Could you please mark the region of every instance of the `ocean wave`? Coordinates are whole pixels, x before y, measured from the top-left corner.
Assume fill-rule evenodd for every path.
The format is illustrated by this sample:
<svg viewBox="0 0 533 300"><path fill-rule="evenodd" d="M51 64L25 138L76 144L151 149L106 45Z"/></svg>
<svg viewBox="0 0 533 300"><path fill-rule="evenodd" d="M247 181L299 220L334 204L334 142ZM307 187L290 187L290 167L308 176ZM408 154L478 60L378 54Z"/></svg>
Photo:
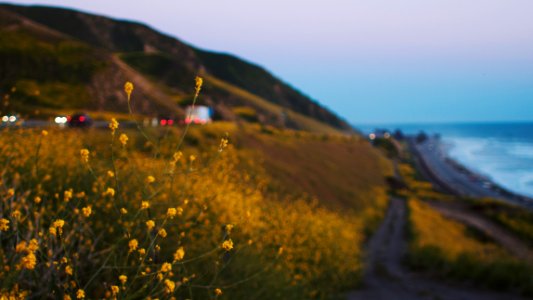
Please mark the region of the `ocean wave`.
<svg viewBox="0 0 533 300"><path fill-rule="evenodd" d="M498 184L512 191L529 196L533 196L533 143L516 142L516 141L490 137L485 138L473 137L445 137L444 142L447 146L449 156L470 169L480 174L489 178Z"/></svg>

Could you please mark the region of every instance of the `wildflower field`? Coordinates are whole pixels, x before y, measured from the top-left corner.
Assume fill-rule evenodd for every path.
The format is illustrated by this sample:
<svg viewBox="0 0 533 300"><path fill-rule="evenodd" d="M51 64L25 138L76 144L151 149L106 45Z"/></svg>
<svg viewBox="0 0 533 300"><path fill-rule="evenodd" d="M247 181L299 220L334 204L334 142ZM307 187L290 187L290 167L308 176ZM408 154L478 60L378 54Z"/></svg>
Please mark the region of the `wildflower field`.
<svg viewBox="0 0 533 300"><path fill-rule="evenodd" d="M123 129L118 121L112 118L107 129L74 130L9 128L1 131L0 160L2 167L0 181L0 288L2 295L15 298L112 299L158 298L163 299L280 299L331 298L345 288L357 286L362 269L361 248L369 224L381 218L387 203L384 189L377 184L364 192L369 199L358 207L341 212L329 208L314 197L298 193L288 194L273 187L279 186L255 154L232 143L232 134L236 134L237 126L230 123L213 124L200 128L180 128L154 129ZM323 139L320 135L306 134L297 138L310 141ZM351 138L330 136L351 146ZM282 135L284 139L294 138L295 132ZM134 86L126 86L129 97Z"/></svg>

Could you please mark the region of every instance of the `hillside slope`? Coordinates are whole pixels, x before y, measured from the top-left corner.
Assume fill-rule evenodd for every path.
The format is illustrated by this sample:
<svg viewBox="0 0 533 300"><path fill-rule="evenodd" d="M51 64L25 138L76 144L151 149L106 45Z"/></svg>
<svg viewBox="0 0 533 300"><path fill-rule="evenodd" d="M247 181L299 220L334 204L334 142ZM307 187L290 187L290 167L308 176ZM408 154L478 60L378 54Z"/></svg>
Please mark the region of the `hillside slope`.
<svg viewBox="0 0 533 300"><path fill-rule="evenodd" d="M170 114L178 116L183 114L181 107L191 101L194 77L199 74L208 78L200 102L215 107L218 117L229 120L242 119L242 107L248 107L248 119L275 126L326 132L333 130L352 130L348 124L330 111L275 77L263 68L230 55L200 50L174 38L160 33L143 24L113 19L60 8L0 4L0 91L9 91L13 85L18 89L9 106L3 110L15 110L30 115L58 109L76 109L124 111L125 98L119 88L125 80L133 80L138 87L133 103L136 111L146 115Z"/></svg>

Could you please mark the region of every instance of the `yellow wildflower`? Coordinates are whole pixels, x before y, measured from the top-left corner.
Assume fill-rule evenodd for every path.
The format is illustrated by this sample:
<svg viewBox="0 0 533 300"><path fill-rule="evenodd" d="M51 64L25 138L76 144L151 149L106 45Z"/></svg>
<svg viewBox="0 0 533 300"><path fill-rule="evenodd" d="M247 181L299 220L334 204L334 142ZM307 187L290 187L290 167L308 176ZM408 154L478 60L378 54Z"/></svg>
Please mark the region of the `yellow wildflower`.
<svg viewBox="0 0 533 300"><path fill-rule="evenodd" d="M219 296L223 294L222 290L220 288L216 288L214 291L217 297L218 296Z"/></svg>
<svg viewBox="0 0 533 300"><path fill-rule="evenodd" d="M107 172L108 177L113 178L115 175L113 171L109 170Z"/></svg>
<svg viewBox="0 0 533 300"><path fill-rule="evenodd" d="M153 229L155 226L155 222L152 220L147 220L149 221L145 221L147 222L145 223L149 231Z"/></svg>
<svg viewBox="0 0 533 300"><path fill-rule="evenodd" d="M150 184L151 183L155 182L155 178L154 177L150 175L151 176L147 176L146 181L146 183Z"/></svg>
<svg viewBox="0 0 533 300"><path fill-rule="evenodd" d="M38 204L42 201L41 197L37 196L34 198L34 202L37 204Z"/></svg>
<svg viewBox="0 0 533 300"><path fill-rule="evenodd" d="M111 286L111 291L113 296L117 296L120 290L118 286L114 285Z"/></svg>
<svg viewBox="0 0 533 300"><path fill-rule="evenodd" d="M7 193L7 197L11 197L14 196L15 192L13 188L9 188L11 189L8 189Z"/></svg>
<svg viewBox="0 0 533 300"><path fill-rule="evenodd" d="M150 205L148 201L142 201L141 203L141 207L142 211L144 209L148 209Z"/></svg>
<svg viewBox="0 0 533 300"><path fill-rule="evenodd" d="M230 234L234 226L233 224L227 224L225 227L227 234Z"/></svg>
<svg viewBox="0 0 533 300"><path fill-rule="evenodd" d="M222 138L219 146L219 152L221 152L227 147L229 142L227 138Z"/></svg>
<svg viewBox="0 0 533 300"><path fill-rule="evenodd" d="M103 194L103 196L108 196L113 197L115 194L115 190L113 188L109 187L108 187L106 191Z"/></svg>
<svg viewBox="0 0 533 300"><path fill-rule="evenodd" d="M87 163L89 162L89 155L90 153L88 149L81 149L80 152L80 154L82 162Z"/></svg>
<svg viewBox="0 0 533 300"><path fill-rule="evenodd" d="M121 214L125 214L124 215L128 213L128 212L125 208L121 208L120 210Z"/></svg>
<svg viewBox="0 0 533 300"><path fill-rule="evenodd" d="M175 288L175 283L172 281L168 279L167 278L164 282L165 287L165 291L168 295L169 294L173 292L174 292Z"/></svg>
<svg viewBox="0 0 533 300"><path fill-rule="evenodd" d="M120 275L119 277L119 281L123 284L125 284L127 281L128 277L125 275Z"/></svg>
<svg viewBox="0 0 533 300"><path fill-rule="evenodd" d="M134 87L133 83L132 83L128 81L127 81L124 86L124 90L127 95L128 99L129 102L130 100L131 94L134 88Z"/></svg>
<svg viewBox="0 0 533 300"><path fill-rule="evenodd" d="M15 250L16 253L20 253L26 251L26 241L22 241L20 242L16 245Z"/></svg>
<svg viewBox="0 0 533 300"><path fill-rule="evenodd" d="M78 291L76 293L76 298L79 299L84 299L85 297L85 293L83 289L78 289Z"/></svg>
<svg viewBox="0 0 533 300"><path fill-rule="evenodd" d="M48 135L48 131L44 130L42 130L41 133L42 136L47 136Z"/></svg>
<svg viewBox="0 0 533 300"><path fill-rule="evenodd" d="M31 252L26 255L27 256L22 257L20 265L24 268L29 270L33 270L35 268L37 261L35 254L32 252Z"/></svg>
<svg viewBox="0 0 533 300"><path fill-rule="evenodd" d="M175 261L180 261L184 258L185 252L183 247L179 247L176 251L173 256L174 256L174 261L177 262Z"/></svg>
<svg viewBox="0 0 533 300"><path fill-rule="evenodd" d="M65 202L69 202L72 198L73 197L73 193L72 189L70 189L65 191L64 192L64 200Z"/></svg>
<svg viewBox="0 0 533 300"><path fill-rule="evenodd" d="M175 152L173 155L173 158L176 163L182 156L183 155L181 151L177 151L179 152Z"/></svg>
<svg viewBox="0 0 533 300"><path fill-rule="evenodd" d="M138 251L141 256L146 254L146 250L143 248L139 249Z"/></svg>
<svg viewBox="0 0 533 300"><path fill-rule="evenodd" d="M190 155L189 159L192 164L196 159L196 156L194 155Z"/></svg>
<svg viewBox="0 0 533 300"><path fill-rule="evenodd" d="M65 223L65 221L61 219L56 219L58 220L55 220L49 230L50 233L55 236L57 234L61 235L62 233L62 229Z"/></svg>
<svg viewBox="0 0 533 300"><path fill-rule="evenodd" d="M166 216L167 214L167 217L171 219L175 217L177 212L176 213L176 209L174 208L168 208L167 212Z"/></svg>
<svg viewBox="0 0 533 300"><path fill-rule="evenodd" d="M87 207L82 208L82 212L85 217L89 217L91 215L92 211L92 210L91 206L87 206Z"/></svg>
<svg viewBox="0 0 533 300"><path fill-rule="evenodd" d="M73 270L71 266L67 265L65 268L65 273L69 275L72 275L73 274Z"/></svg>
<svg viewBox="0 0 533 300"><path fill-rule="evenodd" d="M168 235L167 234L166 230L162 228L162 230L161 228L158 232L158 235L162 237L163 238L164 238Z"/></svg>
<svg viewBox="0 0 533 300"><path fill-rule="evenodd" d="M27 249L28 251L33 252L37 251L39 249L39 245L37 240L35 239L31 239L29 243Z"/></svg>
<svg viewBox="0 0 533 300"><path fill-rule="evenodd" d="M55 227L50 227L49 229L49 233L52 235L56 236L57 235L57 231Z"/></svg>
<svg viewBox="0 0 533 300"><path fill-rule="evenodd" d="M129 248L129 252L131 252L135 251L138 247L138 241L135 239L131 239L133 240L130 240L128 244Z"/></svg>
<svg viewBox="0 0 533 300"><path fill-rule="evenodd" d="M123 146L126 146L127 142L129 139L127 135L125 134L121 134L119 138L119 140Z"/></svg>
<svg viewBox="0 0 533 300"><path fill-rule="evenodd" d="M231 251L229 250L233 249L233 243L231 239L229 239L225 241L222 244L222 248L227 251Z"/></svg>
<svg viewBox="0 0 533 300"><path fill-rule="evenodd" d="M170 263L166 262L162 264L161 269L160 271L164 273L170 272L172 269L172 265Z"/></svg>
<svg viewBox="0 0 533 300"><path fill-rule="evenodd" d="M63 300L72 300L72 298L67 294L66 293L63 297Z"/></svg>
<svg viewBox="0 0 533 300"><path fill-rule="evenodd" d="M112 135L114 135L116 130L117 128L118 130L119 124L115 118L112 118L109 124L109 128L111 129Z"/></svg>
<svg viewBox="0 0 533 300"><path fill-rule="evenodd" d="M180 216L181 216L183 212L183 208L179 207L177 207L176 210L177 210L177 214Z"/></svg>
<svg viewBox="0 0 533 300"><path fill-rule="evenodd" d="M203 84L203 79L201 77L197 76L195 79L195 97L198 97L199 94L202 86Z"/></svg>

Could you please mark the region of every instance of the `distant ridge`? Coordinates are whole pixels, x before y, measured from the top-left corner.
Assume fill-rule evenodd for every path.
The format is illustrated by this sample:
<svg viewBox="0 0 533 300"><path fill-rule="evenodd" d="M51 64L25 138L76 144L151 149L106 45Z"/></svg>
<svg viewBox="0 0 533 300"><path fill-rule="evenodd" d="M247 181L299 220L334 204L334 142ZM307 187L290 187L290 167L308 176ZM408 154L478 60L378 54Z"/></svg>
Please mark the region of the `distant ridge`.
<svg viewBox="0 0 533 300"><path fill-rule="evenodd" d="M263 68L234 56L202 50L189 45L175 38L158 32L146 25L135 22L118 20L68 9L42 6L23 6L0 3L0 93L6 93L13 85L17 88L7 109L19 111L28 115L49 113L55 110L77 110L125 112L125 98L120 88L127 79L136 83L134 107L137 112L146 115L183 115L182 107L192 100L193 78L199 74L206 79L200 102L214 107L218 118L229 120L243 120L283 127L323 132L340 131L352 131L351 126L332 112L277 78Z"/></svg>

